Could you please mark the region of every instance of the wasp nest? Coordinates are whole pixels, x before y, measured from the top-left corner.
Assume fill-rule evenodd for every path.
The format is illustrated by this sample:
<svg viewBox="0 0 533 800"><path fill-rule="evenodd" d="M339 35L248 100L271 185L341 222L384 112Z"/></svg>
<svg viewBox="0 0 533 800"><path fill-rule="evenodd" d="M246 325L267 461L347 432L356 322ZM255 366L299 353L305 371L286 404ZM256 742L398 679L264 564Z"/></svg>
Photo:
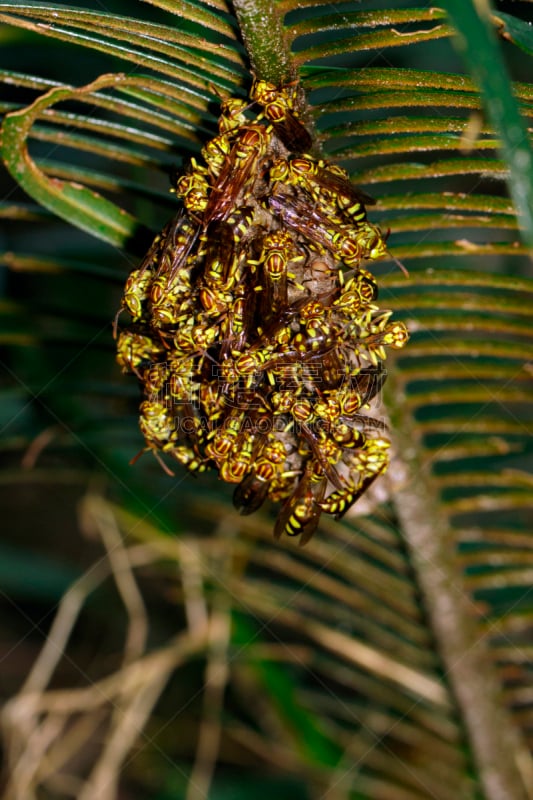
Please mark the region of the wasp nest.
<svg viewBox="0 0 533 800"><path fill-rule="evenodd" d="M118 363L141 382L140 426L149 451L166 454L194 473L216 468L222 480L235 484L234 505L244 514L257 510L266 498L283 503L275 525L275 534L299 535L302 544L312 536L323 511L339 519L387 466L389 443L384 427L367 412L384 379L383 361L388 347L402 348L408 339L406 327L377 306L377 283L363 265L386 255L386 244L378 227L367 221L364 203L369 200L352 186L344 169L308 155L312 140L297 115L295 87L280 88L255 80L248 104L233 98L222 103L219 132L202 150L203 163L193 159L186 173L176 181L175 191L185 207L157 236L139 268L128 276L120 311L128 311L132 322L118 333Z"/></svg>

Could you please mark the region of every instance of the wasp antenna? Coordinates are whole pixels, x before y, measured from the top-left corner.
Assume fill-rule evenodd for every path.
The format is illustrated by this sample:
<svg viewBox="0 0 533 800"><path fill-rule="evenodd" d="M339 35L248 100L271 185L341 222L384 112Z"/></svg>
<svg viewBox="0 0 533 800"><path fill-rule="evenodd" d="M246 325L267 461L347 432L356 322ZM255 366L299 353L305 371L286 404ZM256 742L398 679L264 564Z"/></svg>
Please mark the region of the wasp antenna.
<svg viewBox="0 0 533 800"><path fill-rule="evenodd" d="M123 309L121 306L115 315L113 323L113 337L116 341L117 338L118 328L118 322L119 318L122 313Z"/></svg>
<svg viewBox="0 0 533 800"><path fill-rule="evenodd" d="M407 269L402 263L399 259L394 256L388 251L387 252L388 254L391 258L396 264L405 276L408 278L410 277L409 273Z"/></svg>
<svg viewBox="0 0 533 800"><path fill-rule="evenodd" d="M171 477L175 477L175 473L166 465L157 451L154 450L152 451L156 459L166 474Z"/></svg>
<svg viewBox="0 0 533 800"><path fill-rule="evenodd" d="M207 86L208 90L210 91L223 101L227 98L220 91L216 85L208 81Z"/></svg>
<svg viewBox="0 0 533 800"><path fill-rule="evenodd" d="M129 461L129 465L132 466L137 462L140 458L149 448L143 448Z"/></svg>
<svg viewBox="0 0 533 800"><path fill-rule="evenodd" d="M256 101L252 101L249 103L241 109L242 112L250 110L255 104L256 106Z"/></svg>
<svg viewBox="0 0 533 800"><path fill-rule="evenodd" d="M163 461L157 452L157 451L151 448L147 447L142 449L130 460L129 465L131 466L135 464L145 452L151 451L158 462L166 474L171 477L175 477L175 473L169 469L169 468Z"/></svg>

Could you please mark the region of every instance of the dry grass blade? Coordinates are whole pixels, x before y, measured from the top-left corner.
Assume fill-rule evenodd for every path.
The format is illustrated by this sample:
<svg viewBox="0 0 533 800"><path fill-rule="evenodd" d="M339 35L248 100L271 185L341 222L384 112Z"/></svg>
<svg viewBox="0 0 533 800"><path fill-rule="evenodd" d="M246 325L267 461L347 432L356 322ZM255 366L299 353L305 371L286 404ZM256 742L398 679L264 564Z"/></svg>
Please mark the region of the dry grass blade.
<svg viewBox="0 0 533 800"><path fill-rule="evenodd" d="M186 800L202 800L208 796L219 753L222 730L222 719L225 689L229 678L228 647L230 642L231 630L230 608L226 600L221 604L217 603L211 614L209 622L208 647L204 684L203 707L203 716L200 724L195 761L187 789Z"/></svg>
<svg viewBox="0 0 533 800"><path fill-rule="evenodd" d="M147 630L146 612L132 570L153 563L158 557L150 547L143 545L126 548L118 531L111 507L100 497L93 494L85 499L83 508L84 524L103 539L108 555L80 578L64 597L45 645L24 685L5 707L2 716L2 727L9 768L9 777L4 800L21 800L38 796L41 786L75 795L82 800L91 800L95 797L111 800L115 797L121 769L133 746L141 734L157 700L174 670L192 655L205 647L211 637L207 629L179 635L165 647L148 654L144 653ZM123 668L83 689L49 690L48 686L60 661L68 655L68 641L87 597L112 574L128 613L130 624L125 646ZM84 783L68 771L68 763L88 749L93 750L95 736L103 739L102 749Z"/></svg>
<svg viewBox="0 0 533 800"><path fill-rule="evenodd" d="M98 535L104 545L116 585L127 612L128 622L126 641L124 647L124 665L142 656L145 650L149 629L147 612L139 589L134 577L128 552L124 545L114 516L108 504L99 495L89 495L84 499L81 509L81 528L91 535Z"/></svg>

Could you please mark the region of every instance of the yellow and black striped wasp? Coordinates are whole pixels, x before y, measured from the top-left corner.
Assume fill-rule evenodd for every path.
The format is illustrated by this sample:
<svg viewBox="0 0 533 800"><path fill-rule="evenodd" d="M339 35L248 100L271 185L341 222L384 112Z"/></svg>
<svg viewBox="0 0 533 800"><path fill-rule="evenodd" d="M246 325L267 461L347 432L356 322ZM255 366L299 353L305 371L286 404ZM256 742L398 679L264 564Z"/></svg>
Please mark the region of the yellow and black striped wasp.
<svg viewBox="0 0 533 800"><path fill-rule="evenodd" d="M288 455L284 442L275 437L273 432L269 432L267 440L259 456L255 461L252 468L248 474L235 489L233 500L234 505L239 512L244 515L253 513L263 504L267 497L272 481L287 474L285 468Z"/></svg>
<svg viewBox="0 0 533 800"><path fill-rule="evenodd" d="M212 186L208 202L202 219L204 232L213 220L226 220L237 207L245 204L258 174L257 166L267 152L272 138L272 128L255 124L251 124L243 128L239 129L233 145L217 180Z"/></svg>
<svg viewBox="0 0 533 800"><path fill-rule="evenodd" d="M351 464L350 477L352 482L347 484L343 488L332 493L326 498L320 501L319 506L322 511L332 515L337 519L341 518L350 508L367 490L380 474L386 471L389 461L388 451L390 446L389 440L383 437L368 437L360 449L353 451L349 451L349 457Z"/></svg>
<svg viewBox="0 0 533 800"><path fill-rule="evenodd" d="M290 536L299 536L299 545L303 545L313 536L319 523L322 510L321 505L326 490L327 480L311 459L306 465L304 472L294 490L279 512L274 528L274 536L279 539L282 534Z"/></svg>
<svg viewBox="0 0 533 800"><path fill-rule="evenodd" d="M273 213L290 229L296 232L315 245L319 252L329 252L347 266L358 267L361 261L367 259L374 260L382 258L387 254L386 242L378 226L367 222L359 229L344 223L337 217L333 218L307 199L301 194L296 194L282 185L276 185L269 196L267 202Z"/></svg>
<svg viewBox="0 0 533 800"><path fill-rule="evenodd" d="M276 134L284 145L292 152L303 153L308 152L312 145L311 136L298 117L296 106L296 92L294 86L289 85L279 88L267 81L254 79L250 93L250 99L263 107L263 114L268 121L273 124Z"/></svg>

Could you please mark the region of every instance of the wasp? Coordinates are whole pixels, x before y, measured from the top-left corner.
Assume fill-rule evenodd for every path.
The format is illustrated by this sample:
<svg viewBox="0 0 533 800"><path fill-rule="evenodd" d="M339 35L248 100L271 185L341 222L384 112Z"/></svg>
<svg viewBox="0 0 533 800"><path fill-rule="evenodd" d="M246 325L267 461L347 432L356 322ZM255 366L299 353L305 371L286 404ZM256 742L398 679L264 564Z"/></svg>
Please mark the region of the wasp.
<svg viewBox="0 0 533 800"><path fill-rule="evenodd" d="M249 472L235 489L233 496L233 503L235 508L243 515L247 515L255 512L262 506L267 497L271 478L264 479L257 473L257 469ZM271 473L269 468L267 474Z"/></svg>
<svg viewBox="0 0 533 800"><path fill-rule="evenodd" d="M153 271L148 267L132 271L127 279L124 291L123 302L123 306L130 314L134 322L141 320L144 313L144 305L149 296L150 287L153 279Z"/></svg>
<svg viewBox="0 0 533 800"><path fill-rule="evenodd" d="M341 231L338 221L334 222L301 195L296 194L279 184L274 186L267 200L270 209L282 222L288 228L296 232L309 242L314 244L316 249L321 253L330 252L335 253L336 248L333 244L333 236Z"/></svg>
<svg viewBox="0 0 533 800"><path fill-rule="evenodd" d="M304 332L299 332L292 334L290 340L286 342L261 363L256 364L256 370L266 372L269 377L269 381L273 384L273 378L278 378L280 382L292 381L295 376L298 383L305 381L316 382L322 381L324 359L330 352L335 356L336 336L336 329L326 323L321 323L320 329L316 327L312 329L312 336ZM342 371L338 369L334 378L336 384L342 379Z"/></svg>
<svg viewBox="0 0 533 800"><path fill-rule="evenodd" d="M176 460L183 466L187 468L191 472L196 472L200 473L205 472L208 468L208 464L207 460L199 456L191 447L184 445L179 445L169 449L168 454Z"/></svg>
<svg viewBox="0 0 533 800"><path fill-rule="evenodd" d="M284 477L284 467L288 454L283 442L275 438L273 434L268 434L268 439L259 456L254 462L252 471L246 476L234 492L233 501L234 505L241 514L246 515L254 512L262 505L266 498L272 482L277 476Z"/></svg>
<svg viewBox="0 0 533 800"><path fill-rule="evenodd" d="M327 423L329 427L334 426L340 419L342 413L340 404L337 393L334 393L329 396L315 402L313 409L314 414L316 419L322 420Z"/></svg>
<svg viewBox="0 0 533 800"><path fill-rule="evenodd" d="M156 278L166 274L171 283L177 274L181 276L180 280L184 281L184 273L180 271L185 268L188 258L192 251L199 233L199 228L192 223L185 213L181 212L168 224L162 245L159 251L157 261L157 269L155 273Z"/></svg>
<svg viewBox="0 0 533 800"><path fill-rule="evenodd" d="M222 425L217 428L208 435L209 440L205 448L206 455L217 463L219 468L235 446L236 443L243 430L243 425L245 414L244 410L242 412L230 414L224 421Z"/></svg>
<svg viewBox="0 0 533 800"><path fill-rule="evenodd" d="M226 398L221 391L217 381L209 381L206 377L202 376L202 380L198 384L198 398L201 409L207 416L210 423L214 423L221 419L228 409Z"/></svg>
<svg viewBox="0 0 533 800"><path fill-rule="evenodd" d="M199 289L198 296L203 310L208 317L219 317L226 313L232 302L232 293L226 292L208 287L204 286Z"/></svg>
<svg viewBox="0 0 533 800"><path fill-rule="evenodd" d="M320 357L309 361L305 365L306 369L303 375L313 384L316 391L323 392L331 392L337 390L343 383L349 373L349 368L343 354L338 352L338 348L333 348L320 353Z"/></svg>
<svg viewBox="0 0 533 800"><path fill-rule="evenodd" d="M233 304L233 296L231 290L238 277L239 263L235 250L235 242L231 226L221 220L211 223L205 237L206 242L203 271L203 278L199 285L199 299L208 316L220 316L228 314Z"/></svg>
<svg viewBox="0 0 533 800"><path fill-rule="evenodd" d="M334 444L344 449L352 449L360 447L364 444L364 434L345 422L341 421L329 428L329 433Z"/></svg>
<svg viewBox="0 0 533 800"><path fill-rule="evenodd" d="M254 309L253 301L255 301L254 297L237 296L232 302L227 309L226 314L220 325L220 329L222 344L220 355L221 359L225 360L232 352L240 352L243 348L246 342L248 336L250 324Z"/></svg>
<svg viewBox="0 0 533 800"><path fill-rule="evenodd" d="M297 426L298 432L312 453L314 464L319 466L322 475L326 477L337 489L342 489L344 485L340 478L335 465L339 462L342 454L342 449L331 439L327 435L323 428L319 427L318 429L312 428L309 421L303 421L297 420Z"/></svg>
<svg viewBox="0 0 533 800"><path fill-rule="evenodd" d="M145 334L139 333L132 330L121 331L118 336L116 361L121 366L123 371L134 373L137 377L142 378L141 369L147 367L150 363L158 358L164 349L159 345L150 337Z"/></svg>
<svg viewBox="0 0 533 800"><path fill-rule="evenodd" d="M179 357L186 358L197 355L203 356L218 338L218 327L201 322L191 327L181 329L173 334L173 344L175 355Z"/></svg>
<svg viewBox="0 0 533 800"><path fill-rule="evenodd" d="M347 405L350 410L344 412L345 416L349 417L355 413L354 408L355 404L359 401L359 408L363 408L375 398L383 386L386 378L386 372L379 362L377 365L358 368L355 373L348 376L343 384L342 391L338 398L342 402L345 396L348 400ZM348 399L353 395L353 403Z"/></svg>
<svg viewBox="0 0 533 800"><path fill-rule="evenodd" d="M193 443L197 449L204 439L204 430L200 421L197 417L195 411L195 406L197 403L197 388L194 384L190 386L190 390L187 397L187 386L177 387L173 374L169 388L169 396L174 402L173 407L176 417L180 440L186 440ZM179 392L179 398L175 397Z"/></svg>
<svg viewBox="0 0 533 800"><path fill-rule="evenodd" d="M244 392L235 410L231 410L226 419L208 438L212 439L206 447L206 454L216 462L223 480L232 483L240 483L248 472L252 469L267 440L267 433L269 428L268 409L261 397L253 392Z"/></svg>
<svg viewBox="0 0 533 800"><path fill-rule="evenodd" d="M241 483L245 476L253 467L255 461L264 443L264 434L250 431L244 431L240 438L236 443L232 451L225 459L220 468L220 475L223 480L230 483Z"/></svg>
<svg viewBox="0 0 533 800"><path fill-rule="evenodd" d="M348 266L358 266L362 259L381 259L387 252L385 242L378 226L365 222L361 228L357 230L345 224L337 217L332 218L323 211L300 197L289 192L281 185L274 187L268 199L268 203L274 214L278 216L287 227L297 232L315 245L320 253L329 252Z"/></svg>
<svg viewBox="0 0 533 800"><path fill-rule="evenodd" d="M379 227L366 221L356 232L348 229L339 229L334 231L331 240L334 255L343 261L345 265L357 267L362 259L378 260L387 256L387 249L385 240Z"/></svg>
<svg viewBox="0 0 533 800"><path fill-rule="evenodd" d="M261 319L268 322L273 318L277 318L287 305L287 278L295 278L295 274L288 270L288 264L304 261L303 253L297 251L294 239L288 231L280 230L268 234L263 239L261 256L258 260L248 259L246 265L255 266L261 266L263 282L262 287L264 291L260 305L261 313Z"/></svg>
<svg viewBox="0 0 533 800"><path fill-rule="evenodd" d="M257 178L256 167L259 161L265 156L272 137L272 130L259 125L250 125L245 128L239 130L226 162L218 177L217 182L213 185L203 219L204 229L214 220L225 220L239 203L245 191Z"/></svg>
<svg viewBox="0 0 533 800"><path fill-rule="evenodd" d="M343 314L353 319L359 319L361 315L369 310L373 311L377 310L377 306L373 305L378 296L378 287L372 275L366 270L362 269L358 269L355 274L347 281L338 297L333 301L332 306Z"/></svg>
<svg viewBox="0 0 533 800"><path fill-rule="evenodd" d="M299 545L304 545L312 536L318 526L322 510L321 505L328 481L323 477L317 478L312 462L308 462L303 475L289 498L283 506L277 518L274 528L274 535L277 539L284 533L290 536L300 536Z"/></svg>
<svg viewBox="0 0 533 800"><path fill-rule="evenodd" d="M402 349L407 343L409 339L409 333L404 323L399 321L388 323L382 333L384 345L391 347L394 349Z"/></svg>
<svg viewBox="0 0 533 800"><path fill-rule="evenodd" d="M168 369L170 374L168 383L170 395L174 403L189 403L193 404L196 403L198 391L200 384L195 378L194 360L192 357L188 358L181 358L173 356L168 363Z"/></svg>
<svg viewBox="0 0 533 800"><path fill-rule="evenodd" d="M344 219L359 228L366 220L366 206L376 203L371 197L358 188L353 186L346 171L342 167L330 164L326 161L314 159L307 155L303 157L291 157L287 159L278 159L274 161L269 171L270 179L274 184L279 181L285 184L300 187L312 198L314 203L319 205L322 211L340 221Z"/></svg>
<svg viewBox="0 0 533 800"><path fill-rule="evenodd" d="M140 408L139 426L147 445L130 461L132 465L144 452L151 451L165 472L170 476L174 476L173 472L168 468L160 457L158 451L167 452L173 448L178 438L178 431L172 411L163 403L146 400L141 403Z"/></svg>
<svg viewBox="0 0 533 800"><path fill-rule="evenodd" d="M301 393L301 386L295 392L284 390L273 392L268 399L274 415L290 414L295 404L299 402L299 396ZM305 419L310 419L310 415L305 415Z"/></svg>
<svg viewBox="0 0 533 800"><path fill-rule="evenodd" d="M325 192L318 182L319 170L319 162L309 156L276 159L272 164L269 171L269 177L275 191L283 186L289 186L299 189L301 198L315 206L319 206L322 213L327 214L330 219L339 223L343 221L335 202L335 194L331 191Z"/></svg>
<svg viewBox="0 0 533 800"><path fill-rule="evenodd" d="M267 120L274 125L276 134L286 147L293 152L306 152L312 147L312 140L310 134L299 119L295 106L295 96L290 87L279 88L267 81L254 79L250 93L250 99L263 107L263 113Z"/></svg>
<svg viewBox="0 0 533 800"><path fill-rule="evenodd" d="M236 246L242 246L253 232L254 226L254 208L246 205L237 208L231 212L226 221L232 228Z"/></svg>
<svg viewBox="0 0 533 800"><path fill-rule="evenodd" d="M182 176L177 180L175 188L176 195L181 198L186 209L192 215L201 215L207 207L209 191L209 183L206 177L193 160L196 168L193 172Z"/></svg>
<svg viewBox="0 0 533 800"><path fill-rule="evenodd" d="M201 238L205 242L204 255L203 279L207 285L214 290L228 291L232 288L237 278L237 259L235 249L235 239L232 225L227 222L216 220L211 223Z"/></svg>
<svg viewBox="0 0 533 800"><path fill-rule="evenodd" d="M391 442L384 438L366 439L362 447L355 453L350 474L353 478L353 482L340 490L332 493L318 504L325 513L334 515L336 519L340 519L388 466L388 450Z"/></svg>
<svg viewBox="0 0 533 800"><path fill-rule="evenodd" d="M164 362L153 363L143 371L142 378L145 396L149 402L153 402L158 401L165 402L168 395L168 388L171 375L168 363Z"/></svg>
<svg viewBox="0 0 533 800"><path fill-rule="evenodd" d="M201 149L201 154L207 165L208 171L212 178L218 179L229 161L232 145L232 141L228 132L223 132L207 142L205 146Z"/></svg>
<svg viewBox="0 0 533 800"><path fill-rule="evenodd" d="M173 273L162 273L156 276L152 282L150 289L149 299L150 321L153 328L165 328L183 322L192 311L194 307L192 289L189 278L189 272L185 268Z"/></svg>
<svg viewBox="0 0 533 800"><path fill-rule="evenodd" d="M240 377L251 378L257 381L258 375L263 373L268 367L276 362L276 358L271 358L276 345L268 344L264 346L259 344L241 354L235 351L236 360L234 362L234 369L236 374Z"/></svg>
<svg viewBox="0 0 533 800"><path fill-rule="evenodd" d="M272 342L263 349L254 348L251 360L240 359L236 365L240 374L249 376L250 385L253 380L257 386L265 376L269 388L279 387L284 390L285 394L289 391L297 392L299 387L303 385L305 378L319 372L319 363L311 363L316 359L321 357L321 353L309 352L300 352L283 347L276 352L277 342ZM248 352L243 355L248 356Z"/></svg>
<svg viewBox="0 0 533 800"><path fill-rule="evenodd" d="M333 515L336 519L340 519L363 494L377 476L372 476L371 479L361 480L358 486L352 485L348 486L340 490L333 492L324 500L320 503L319 508L326 513Z"/></svg>
<svg viewBox="0 0 533 800"><path fill-rule="evenodd" d="M359 320L347 327L346 332L352 335L351 343L355 352L360 353L363 357L368 359L375 368L380 362L386 360L386 352L385 347L391 347L395 349L402 349L406 344L409 338L408 330L403 322L388 322L393 311L378 311L361 325Z"/></svg>
<svg viewBox="0 0 533 800"><path fill-rule="evenodd" d="M228 98L221 103L220 111L221 111L218 123L219 133L226 134L246 125L247 119L244 112L249 108L248 104L245 100L238 98Z"/></svg>
<svg viewBox="0 0 533 800"><path fill-rule="evenodd" d="M164 403L146 400L141 403L140 408L140 417L139 424L144 437L150 449L162 449L162 451L178 439L178 433L175 422L175 418L171 409Z"/></svg>
<svg viewBox="0 0 533 800"><path fill-rule="evenodd" d="M297 353L308 357L313 356L321 352L326 352L334 347L340 336L341 330L339 326L333 322L329 314L324 313L322 317L315 317L304 320L303 329L294 335L291 342L291 346Z"/></svg>
<svg viewBox="0 0 533 800"><path fill-rule="evenodd" d="M115 339L117 335L118 317L126 309L132 317L133 321L141 321L146 311L145 304L149 296L150 289L154 274L160 263L161 256L165 249L172 224L168 223L162 231L154 239L148 251L142 261L138 269L132 271L127 279L121 304L115 316L113 330Z"/></svg>
<svg viewBox="0 0 533 800"><path fill-rule="evenodd" d="M343 168L323 160L318 160L313 175L313 180L308 180L308 188L313 196L319 203L323 203L327 206L333 206L336 210L348 216L350 220L357 227L361 226L367 219L366 206L375 204L375 200L365 192L351 183L348 172ZM298 161L292 168L301 174L304 166ZM306 174L310 171L305 166Z"/></svg>

